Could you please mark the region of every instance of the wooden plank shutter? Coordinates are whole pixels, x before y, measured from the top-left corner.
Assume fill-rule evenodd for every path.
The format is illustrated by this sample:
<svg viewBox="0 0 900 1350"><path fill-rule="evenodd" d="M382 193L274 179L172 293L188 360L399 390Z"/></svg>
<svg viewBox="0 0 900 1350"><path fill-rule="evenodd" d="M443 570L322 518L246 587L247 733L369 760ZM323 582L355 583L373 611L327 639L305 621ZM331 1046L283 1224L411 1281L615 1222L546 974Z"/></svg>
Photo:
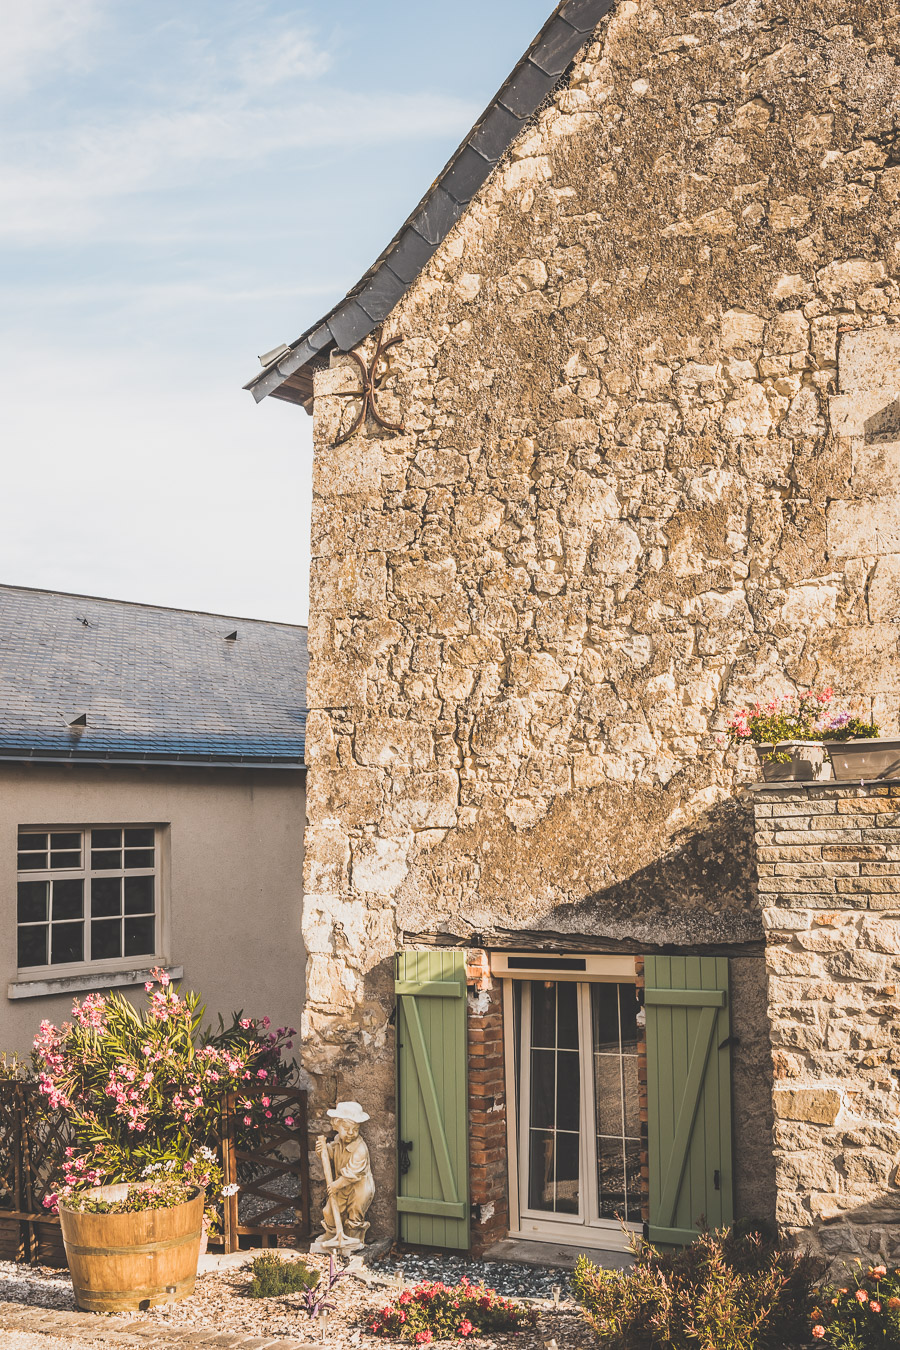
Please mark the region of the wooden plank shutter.
<svg viewBox="0 0 900 1350"><path fill-rule="evenodd" d="M397 954L397 1057L399 1157L397 1206L400 1220L400 1237L404 1242L461 1250L469 1249L467 1035L465 958L462 952L411 951Z"/></svg>
<svg viewBox="0 0 900 1350"><path fill-rule="evenodd" d="M727 958L649 956L645 958L645 995L648 1072L648 1119L650 1242L681 1245L693 1241L703 1225L713 1229L733 1223L729 983Z"/></svg>

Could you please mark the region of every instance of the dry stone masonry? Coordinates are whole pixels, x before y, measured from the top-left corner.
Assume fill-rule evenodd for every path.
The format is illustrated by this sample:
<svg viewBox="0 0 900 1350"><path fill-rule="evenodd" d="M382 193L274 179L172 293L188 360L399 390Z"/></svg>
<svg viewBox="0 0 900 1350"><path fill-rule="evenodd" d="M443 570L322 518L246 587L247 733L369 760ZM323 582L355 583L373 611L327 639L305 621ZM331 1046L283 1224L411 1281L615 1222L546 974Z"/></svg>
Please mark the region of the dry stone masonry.
<svg viewBox="0 0 900 1350"><path fill-rule="evenodd" d="M830 1258L897 1261L900 1256L900 997L900 787L833 786L757 791L755 809L763 917L768 935L769 1007L775 1071L774 1108L779 1222L804 1243Z"/></svg>
<svg viewBox="0 0 900 1350"><path fill-rule="evenodd" d="M900 576L900 21L893 0L736 0L726 5L620 0L386 322L390 370L379 405L403 435L367 428L334 448L354 415L357 368L341 355L316 375L305 908L308 963L307 1061L322 1097L357 1096L381 1125L378 1228L389 1231L394 1149L392 954L407 939L512 946L526 931L571 944L761 944L763 915L799 913L757 899L750 809L733 794L751 768L721 744L725 711L745 699L831 681L888 731L898 731ZM867 945L889 920L851 902L866 871L836 877L835 927L814 918L772 957L800 961L808 941L849 933L846 977L822 954L828 987L884 989L889 955ZM817 1057L840 1050L782 1044L784 1091L815 1096L780 1097L781 1178L826 1131L854 1131L848 1094L830 1123L796 1115L832 1109ZM888 1149L885 1066L878 1064L861 1110L860 1145L843 1144L850 1195L868 1166L881 1187ZM794 974L773 969L774 1026L806 1026L792 1010ZM791 1211L782 1189L783 1219L804 1230L833 1216ZM796 874L799 894L819 879Z"/></svg>

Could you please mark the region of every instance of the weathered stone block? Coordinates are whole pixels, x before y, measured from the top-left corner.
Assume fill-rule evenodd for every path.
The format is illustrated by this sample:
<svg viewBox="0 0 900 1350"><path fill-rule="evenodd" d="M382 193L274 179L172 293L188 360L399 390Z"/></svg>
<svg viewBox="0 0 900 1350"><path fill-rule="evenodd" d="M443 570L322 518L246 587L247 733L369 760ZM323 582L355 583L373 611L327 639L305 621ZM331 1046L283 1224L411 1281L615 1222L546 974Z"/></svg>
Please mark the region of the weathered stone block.
<svg viewBox="0 0 900 1350"><path fill-rule="evenodd" d="M801 1088L791 1089L776 1087L773 1096L775 1113L777 1118L826 1125L834 1125L841 1108L841 1095L838 1089L830 1088Z"/></svg>
<svg viewBox="0 0 900 1350"><path fill-rule="evenodd" d="M826 537L829 554L834 558L894 554L900 551L900 495L862 501L836 500L829 503L826 513Z"/></svg>

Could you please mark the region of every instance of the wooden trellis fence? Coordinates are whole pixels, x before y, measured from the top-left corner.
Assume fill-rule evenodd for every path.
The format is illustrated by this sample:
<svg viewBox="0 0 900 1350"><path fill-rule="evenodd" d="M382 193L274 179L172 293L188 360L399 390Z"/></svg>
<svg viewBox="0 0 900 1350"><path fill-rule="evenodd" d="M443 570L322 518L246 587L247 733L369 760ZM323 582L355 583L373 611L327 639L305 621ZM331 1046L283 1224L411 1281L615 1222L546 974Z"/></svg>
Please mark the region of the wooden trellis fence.
<svg viewBox="0 0 900 1350"><path fill-rule="evenodd" d="M310 1236L310 1198L306 1092L301 1089L269 1089L271 1119L248 1147L248 1133L234 1099L229 1099L223 1112L220 1151L226 1182L238 1182L238 1192L224 1201L223 1232L210 1243L231 1253L243 1246L294 1245ZM34 1082L2 1081L0 1085L0 1258L64 1267L66 1263L58 1218L43 1207L66 1148L72 1141L66 1117L48 1109Z"/></svg>

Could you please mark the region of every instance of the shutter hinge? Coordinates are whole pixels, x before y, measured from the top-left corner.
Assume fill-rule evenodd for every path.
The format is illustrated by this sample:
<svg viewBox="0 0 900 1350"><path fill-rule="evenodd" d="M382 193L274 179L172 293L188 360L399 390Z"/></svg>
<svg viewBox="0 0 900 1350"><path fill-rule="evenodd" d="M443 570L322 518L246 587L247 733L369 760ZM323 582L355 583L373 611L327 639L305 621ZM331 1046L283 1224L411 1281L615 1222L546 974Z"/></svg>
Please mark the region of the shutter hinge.
<svg viewBox="0 0 900 1350"><path fill-rule="evenodd" d="M715 1169L713 1175L713 1181L715 1191L720 1191L721 1187L721 1178L719 1169Z"/></svg>
<svg viewBox="0 0 900 1350"><path fill-rule="evenodd" d="M731 1034L718 1044L718 1049L721 1050L732 1045L737 1045L741 1044L740 1037L734 1034Z"/></svg>
<svg viewBox="0 0 900 1350"><path fill-rule="evenodd" d="M413 1141L406 1141L401 1138L398 1142L399 1160L399 1171L401 1175L405 1175L411 1170L411 1164L410 1153L414 1146Z"/></svg>

